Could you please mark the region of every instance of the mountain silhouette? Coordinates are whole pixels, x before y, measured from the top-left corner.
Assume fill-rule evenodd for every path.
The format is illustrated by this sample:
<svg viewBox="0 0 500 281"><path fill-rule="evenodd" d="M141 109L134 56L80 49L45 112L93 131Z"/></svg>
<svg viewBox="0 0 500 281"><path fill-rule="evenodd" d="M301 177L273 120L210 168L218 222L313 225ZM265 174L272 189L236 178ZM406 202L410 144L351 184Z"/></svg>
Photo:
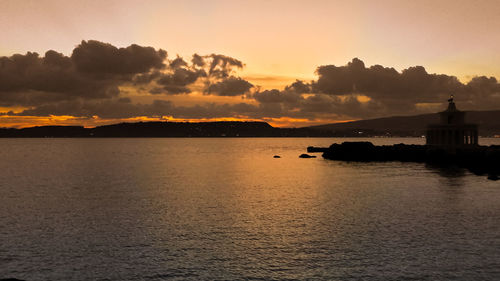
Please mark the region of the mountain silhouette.
<svg viewBox="0 0 500 281"><path fill-rule="evenodd" d="M329 131L333 134L340 134L343 132L349 134L356 132L360 135L372 136L376 135L399 136L420 136L425 134L426 125L439 122L439 115L432 112L432 114L417 115L411 116L398 116L356 121L341 123L328 124L308 127L309 128L325 131ZM495 111L467 111L467 117L468 123L479 124L479 134L482 136L492 136L500 134L500 110Z"/></svg>
<svg viewBox="0 0 500 281"><path fill-rule="evenodd" d="M427 114L412 116L400 116L331 124L298 128L276 128L265 122L224 121L216 122L149 122L123 123L100 126L93 128L85 128L81 126L41 126L18 129L14 128L0 128L0 137L80 137L84 138L93 137L361 137L384 136L401 136L406 137L411 136L418 137L423 135L428 124L437 122L438 114ZM500 110L498 111L469 111L467 117L470 123L475 123L479 125L479 135L484 136L500 135Z"/></svg>

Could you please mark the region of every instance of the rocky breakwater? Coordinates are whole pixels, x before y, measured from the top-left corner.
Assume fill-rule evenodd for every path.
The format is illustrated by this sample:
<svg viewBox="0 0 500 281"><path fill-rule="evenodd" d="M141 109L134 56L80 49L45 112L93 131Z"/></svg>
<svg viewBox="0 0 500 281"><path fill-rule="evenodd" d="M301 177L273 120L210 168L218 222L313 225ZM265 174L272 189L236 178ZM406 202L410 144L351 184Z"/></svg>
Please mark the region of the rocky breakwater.
<svg viewBox="0 0 500 281"><path fill-rule="evenodd" d="M476 146L450 149L427 145L409 145L403 144L376 146L369 142L344 142L341 144L333 144L329 147L323 150L323 158L333 160L366 162L385 161L419 162L444 167L453 166L465 168L478 175L488 175L488 179L495 180L499 179L500 171L500 146Z"/></svg>

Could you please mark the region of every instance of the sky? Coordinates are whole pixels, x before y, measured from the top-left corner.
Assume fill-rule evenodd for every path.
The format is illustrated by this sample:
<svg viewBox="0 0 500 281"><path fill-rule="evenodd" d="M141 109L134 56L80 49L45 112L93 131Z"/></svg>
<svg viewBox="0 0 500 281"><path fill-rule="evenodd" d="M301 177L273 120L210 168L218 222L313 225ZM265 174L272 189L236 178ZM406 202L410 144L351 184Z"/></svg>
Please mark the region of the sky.
<svg viewBox="0 0 500 281"><path fill-rule="evenodd" d="M500 110L500 87L495 77L500 77L500 16L500 3L496 1L426 1L314 1L125 1L56 1L0 0L0 127L22 127L40 125L82 125L90 127L102 124L148 120L193 121L234 120L262 120L277 126L303 126L389 116L427 113L441 110L450 94L454 94L459 108L467 110Z"/></svg>

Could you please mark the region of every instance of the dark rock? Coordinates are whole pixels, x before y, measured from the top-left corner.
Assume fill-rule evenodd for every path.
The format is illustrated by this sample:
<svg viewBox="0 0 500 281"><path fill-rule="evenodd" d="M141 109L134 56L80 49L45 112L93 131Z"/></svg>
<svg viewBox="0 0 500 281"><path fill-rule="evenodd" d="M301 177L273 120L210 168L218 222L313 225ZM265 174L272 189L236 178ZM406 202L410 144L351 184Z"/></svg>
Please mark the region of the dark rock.
<svg viewBox="0 0 500 281"><path fill-rule="evenodd" d="M311 146L307 147L307 149L308 154L309 153L320 152L324 152L328 150L328 148L324 147L317 147Z"/></svg>
<svg viewBox="0 0 500 281"><path fill-rule="evenodd" d="M490 174L487 178L490 180L496 181L500 179L498 175L494 174Z"/></svg>
<svg viewBox="0 0 500 281"><path fill-rule="evenodd" d="M274 155L273 158L282 158L278 155Z"/></svg>
<svg viewBox="0 0 500 281"><path fill-rule="evenodd" d="M498 175L500 175L500 147L496 146L484 146L458 147L453 150L435 146L423 145L407 145L403 144L376 146L369 142L345 142L341 144L332 144L323 154L323 158L332 160L353 161L367 162L384 161L419 162L444 167L454 166L467 169L473 173L479 175L489 174L490 180L498 180Z"/></svg>
<svg viewBox="0 0 500 281"><path fill-rule="evenodd" d="M301 158L315 158L317 157L312 155L306 154L302 154L298 157Z"/></svg>

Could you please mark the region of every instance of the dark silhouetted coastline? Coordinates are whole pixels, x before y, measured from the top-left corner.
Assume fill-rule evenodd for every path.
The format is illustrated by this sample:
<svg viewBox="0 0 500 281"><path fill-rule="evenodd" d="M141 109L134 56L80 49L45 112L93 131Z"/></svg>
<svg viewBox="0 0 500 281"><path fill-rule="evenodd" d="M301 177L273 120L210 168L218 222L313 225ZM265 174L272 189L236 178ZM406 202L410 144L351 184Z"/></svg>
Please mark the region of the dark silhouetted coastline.
<svg viewBox="0 0 500 281"><path fill-rule="evenodd" d="M4 128L0 129L0 137L36 138L45 137L74 137L83 138L102 137L106 138L121 137L320 137L331 136L330 132L305 128L275 128L265 122L252 122L222 121L220 122L150 122L124 123L87 128L80 126L43 126L18 129L12 128Z"/></svg>
<svg viewBox="0 0 500 281"><path fill-rule="evenodd" d="M376 146L369 142L344 142L340 144L332 144L329 148L308 147L308 152L323 152L323 158L333 160L367 162L381 162L390 161L413 162L426 163L441 167L450 167L454 166L468 169L473 173L479 175L488 175L490 179L496 180L500 174L500 146L496 145L486 146L482 146L462 147L451 150L439 147L427 145L413 145L401 144Z"/></svg>
<svg viewBox="0 0 500 281"><path fill-rule="evenodd" d="M323 125L297 128L282 128L274 127L265 122L222 121L216 122L149 122L123 123L99 126L94 128L86 128L82 126L41 126L18 129L14 128L0 128L0 137L85 137L380 137L420 137L425 134L426 124L437 121L438 117L436 114L427 114L412 116L400 116ZM467 113L471 122L479 124L479 135L483 137L491 137L500 135L500 123L496 122L500 117L500 111L472 111Z"/></svg>

